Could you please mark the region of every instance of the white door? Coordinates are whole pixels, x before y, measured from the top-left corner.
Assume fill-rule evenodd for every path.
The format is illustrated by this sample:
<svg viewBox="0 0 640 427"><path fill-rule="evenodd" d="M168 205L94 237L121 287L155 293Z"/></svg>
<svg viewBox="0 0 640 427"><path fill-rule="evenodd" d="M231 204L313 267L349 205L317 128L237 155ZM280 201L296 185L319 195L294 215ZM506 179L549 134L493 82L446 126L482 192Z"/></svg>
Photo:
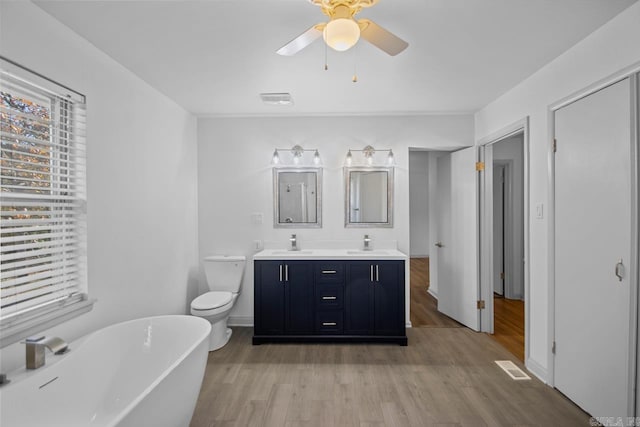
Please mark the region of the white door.
<svg viewBox="0 0 640 427"><path fill-rule="evenodd" d="M478 331L480 327L479 312L477 307L478 293L478 226L477 173L475 167L477 156L476 146L439 157L437 166L438 230L437 240L438 260L438 310L470 328Z"/></svg>
<svg viewBox="0 0 640 427"><path fill-rule="evenodd" d="M555 330L556 353L554 359L555 387L593 416L631 416L630 395L630 291L629 270L631 251L631 160L630 83L628 79L608 87L558 110L555 115L555 135L557 142L555 161Z"/></svg>

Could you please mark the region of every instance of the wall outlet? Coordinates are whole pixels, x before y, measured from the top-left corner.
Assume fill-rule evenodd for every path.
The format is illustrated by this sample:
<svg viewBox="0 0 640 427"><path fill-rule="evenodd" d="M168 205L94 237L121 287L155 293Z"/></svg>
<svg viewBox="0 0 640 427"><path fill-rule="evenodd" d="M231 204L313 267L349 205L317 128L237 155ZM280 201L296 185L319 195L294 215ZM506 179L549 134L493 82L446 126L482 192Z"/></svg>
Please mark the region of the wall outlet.
<svg viewBox="0 0 640 427"><path fill-rule="evenodd" d="M263 242L260 240L255 240L254 243L254 250L259 251L263 249Z"/></svg>

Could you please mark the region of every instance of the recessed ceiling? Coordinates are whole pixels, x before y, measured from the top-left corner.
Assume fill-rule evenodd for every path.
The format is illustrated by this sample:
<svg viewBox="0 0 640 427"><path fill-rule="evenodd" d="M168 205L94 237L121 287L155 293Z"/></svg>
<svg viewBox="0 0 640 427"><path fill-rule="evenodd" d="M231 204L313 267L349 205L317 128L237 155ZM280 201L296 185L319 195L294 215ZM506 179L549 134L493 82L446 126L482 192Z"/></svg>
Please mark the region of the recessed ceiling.
<svg viewBox="0 0 640 427"><path fill-rule="evenodd" d="M383 0L360 13L357 18L369 18L408 42L410 47L393 58L363 41L347 52L328 51L328 71L324 70L325 48L321 39L291 58L277 55L276 50L313 25L326 20L318 8L306 0L154 1L63 1L36 1L37 5L189 111L197 115L384 114L476 111L504 93L635 2L628 0ZM259 95L265 92L290 92L297 102L291 106L263 105ZM354 71L358 77L357 83L351 82Z"/></svg>

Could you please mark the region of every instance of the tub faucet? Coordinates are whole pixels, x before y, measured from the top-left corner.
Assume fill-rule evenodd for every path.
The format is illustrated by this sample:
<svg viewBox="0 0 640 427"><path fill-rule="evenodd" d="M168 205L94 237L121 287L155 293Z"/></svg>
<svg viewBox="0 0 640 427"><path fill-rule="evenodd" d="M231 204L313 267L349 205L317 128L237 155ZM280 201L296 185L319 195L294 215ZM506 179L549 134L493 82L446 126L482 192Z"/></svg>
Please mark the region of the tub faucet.
<svg viewBox="0 0 640 427"><path fill-rule="evenodd" d="M365 235L364 236L364 241L363 250L367 251L370 250L371 250L371 245L370 247L371 240L368 234L367 234Z"/></svg>
<svg viewBox="0 0 640 427"><path fill-rule="evenodd" d="M68 351L68 345L65 341L58 337L46 338L43 336L37 336L33 337L30 337L25 340L26 348L26 369L35 369L39 368L45 364L45 348L49 349L52 352L57 355L63 354Z"/></svg>
<svg viewBox="0 0 640 427"><path fill-rule="evenodd" d="M292 251L296 251L298 250L296 234L292 234L290 240L289 238L291 245L290 250Z"/></svg>

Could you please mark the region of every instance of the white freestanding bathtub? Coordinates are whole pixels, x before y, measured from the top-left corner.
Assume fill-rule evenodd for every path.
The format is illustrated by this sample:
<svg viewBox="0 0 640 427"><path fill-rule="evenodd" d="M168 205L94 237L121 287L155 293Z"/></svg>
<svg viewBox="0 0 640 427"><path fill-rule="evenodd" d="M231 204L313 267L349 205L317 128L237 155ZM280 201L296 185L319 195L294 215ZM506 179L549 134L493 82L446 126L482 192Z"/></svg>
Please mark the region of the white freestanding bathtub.
<svg viewBox="0 0 640 427"><path fill-rule="evenodd" d="M47 350L47 364L37 370L19 373L12 382L0 388L0 426L5 427L94 426L169 427L188 426L192 417L204 374L208 352L210 323L198 317L177 315L144 318L113 325L97 331L70 344L70 352L57 357Z"/></svg>

